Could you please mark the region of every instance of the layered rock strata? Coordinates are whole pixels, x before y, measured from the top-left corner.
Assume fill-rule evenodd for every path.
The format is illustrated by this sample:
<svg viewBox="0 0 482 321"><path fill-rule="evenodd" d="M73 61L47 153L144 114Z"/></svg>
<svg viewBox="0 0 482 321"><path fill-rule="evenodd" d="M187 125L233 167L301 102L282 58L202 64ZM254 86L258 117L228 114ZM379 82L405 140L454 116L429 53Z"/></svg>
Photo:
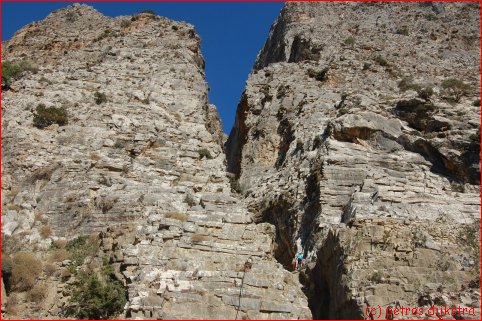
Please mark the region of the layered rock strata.
<svg viewBox="0 0 482 321"><path fill-rule="evenodd" d="M476 311L477 315L464 316L476 319L479 312L479 286L480 162L479 4L442 4L288 3L271 29L269 38L259 55L238 106L235 125L226 144L229 170L238 178L239 190L244 196L256 222L270 222L276 226L276 257L287 269L295 252L302 251L308 262L308 269L299 276L310 298L314 318L384 318L386 315L366 315L367 308L401 305L427 309L432 306L459 306Z"/></svg>
<svg viewBox="0 0 482 321"><path fill-rule="evenodd" d="M106 256L115 268L117 278L126 286L128 301L120 318L165 319L239 318L274 319L312 318L307 299L295 277L284 269L272 256L274 229L271 224L254 224L243 202L233 196L225 168L221 128L215 107L208 104L203 59L200 52L200 40L191 25L143 13L130 17L109 18L85 5L74 5L52 13L44 20L27 25L3 45L3 60L17 62L25 58L38 66L38 73L24 73L2 96L3 161L2 230L4 237L22 240L26 247L48 252L53 242L95 232L100 236L101 246L97 256ZM42 277L44 283L59 291L50 291L41 305L16 297L22 307L5 318L60 318L68 307L68 293L58 273ZM38 104L65 108L69 123L62 127L55 124L42 129L32 126Z"/></svg>

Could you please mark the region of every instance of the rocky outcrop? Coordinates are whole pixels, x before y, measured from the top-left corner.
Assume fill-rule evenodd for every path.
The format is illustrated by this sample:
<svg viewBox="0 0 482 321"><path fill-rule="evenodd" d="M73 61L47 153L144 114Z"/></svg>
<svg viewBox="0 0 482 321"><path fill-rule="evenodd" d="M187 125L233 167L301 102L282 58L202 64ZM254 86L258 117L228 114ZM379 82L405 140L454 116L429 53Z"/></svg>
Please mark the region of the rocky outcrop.
<svg viewBox="0 0 482 321"><path fill-rule="evenodd" d="M148 12L129 17L109 18L84 5L74 5L52 13L45 20L33 23L16 33L12 39L3 44L2 60L17 61L27 57L38 66L38 73L25 73L21 79L15 80L2 96L3 159L2 224L3 237L36 251L37 256L51 257L53 247L77 236L94 233L101 245L96 258L82 258L79 269L102 264L101 256L114 268L115 276L125 286L128 301L120 318L167 319L230 318L279 319L312 318L306 297L295 278L273 259L274 226L254 223L244 203L233 195L226 175L221 128L215 107L208 104L203 59L200 53L200 41L191 25L158 17ZM9 294L18 309L7 308L4 318L57 318L66 316L71 293L64 284L76 284L67 267L73 263L68 260L49 265L50 274L42 273L38 281L51 289L43 303L31 301L25 293ZM36 128L33 123L39 103L51 107L62 107L67 111L68 124Z"/></svg>
<svg viewBox="0 0 482 321"><path fill-rule="evenodd" d="M480 207L479 6L469 3L369 3L287 3L283 9L257 59L239 103L235 125L223 150L223 136L215 106L209 105L199 38L191 25L162 18L148 12L116 18L105 17L87 5L75 5L54 12L44 20L27 25L2 45L2 61L20 62L28 58L35 66L4 86L2 97L2 262L2 275L14 275L21 256L30 263L30 290L13 287L2 278L2 318L72 318L80 305L71 300L83 269L93 275L105 275L125 291L126 301L114 317L140 319L227 319L392 318L439 318L431 308L459 308L459 314L446 317L476 319L480 313ZM299 272L289 273L292 257L301 250L307 262ZM43 127L48 111L66 119Z"/></svg>
<svg viewBox="0 0 482 321"><path fill-rule="evenodd" d="M226 144L230 172L237 174L241 191L257 222L270 222L276 225L277 259L286 266L297 251L303 251L309 267L300 274L315 318L385 318L387 315L366 315L372 307L406 306L428 309L432 306L461 306L478 313L479 259L480 168L479 47L479 6L470 4L436 4L288 3L277 20L249 78L238 108L236 123ZM424 318L426 314L407 317ZM463 317L478 318L467 314Z"/></svg>

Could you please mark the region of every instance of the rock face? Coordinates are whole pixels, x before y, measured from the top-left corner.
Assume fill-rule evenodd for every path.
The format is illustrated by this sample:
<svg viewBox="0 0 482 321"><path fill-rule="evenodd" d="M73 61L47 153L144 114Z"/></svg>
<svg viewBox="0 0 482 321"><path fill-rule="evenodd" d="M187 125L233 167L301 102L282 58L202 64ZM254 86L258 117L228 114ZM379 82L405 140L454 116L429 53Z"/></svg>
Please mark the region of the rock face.
<svg viewBox="0 0 482 321"><path fill-rule="evenodd" d="M300 281L310 290L309 299L314 318L387 318L387 308L400 306L422 308L428 313L431 306L465 307L476 315L465 313L466 319L479 317L479 285L480 159L479 6L474 4L288 3L271 29L269 38L259 55L238 106L235 125L226 144L229 171L236 175L240 190L254 215L255 222L269 222L276 226L275 258L287 268L296 252L303 251L309 266L300 276ZM372 306L384 313L366 315ZM423 319L426 314L403 316Z"/></svg>
<svg viewBox="0 0 482 321"><path fill-rule="evenodd" d="M129 17L108 18L86 5L74 5L50 14L45 20L28 25L3 44L2 60L17 61L27 57L38 66L38 72L25 74L2 94L3 163L2 230L4 238L22 239L25 247L47 252L54 242L93 232L100 234L101 247L98 256L107 256L128 293L128 302L120 318L166 319L231 318L281 319L312 318L307 299L295 277L273 259L274 227L268 223L254 224L245 204L233 194L225 169L221 128L215 107L208 104L203 59L200 53L200 41L192 26L145 13ZM41 281L57 290L47 294L47 302L41 305L24 299L21 309L7 311L6 318L59 318L66 309L69 292L58 287L60 277L54 273ZM65 108L69 123L63 127L56 124L40 129L32 125L39 104ZM70 278L66 271L62 278Z"/></svg>
<svg viewBox="0 0 482 321"><path fill-rule="evenodd" d="M2 266L2 318L71 318L73 287L80 279L77 269L98 273L108 263L110 274L124 286L127 302L117 318L152 319L229 319L392 318L436 318L434 308L459 308L459 315L449 317L478 319L480 312L480 215L479 5L467 3L366 4L362 3L288 3L280 14L256 62L238 107L235 125L224 148L220 122L215 107L209 104L199 39L192 26L146 13L109 19L86 5L74 5L52 13L45 20L28 25L2 46L2 61L18 62L27 58L39 68L12 81L2 94L2 260L13 258L13 267ZM15 275L20 251L24 257L34 254L43 260L28 292L5 282L5 275ZM87 234L100 246L93 255L65 258L66 241ZM51 107L64 108L68 122L35 128L37 116ZM302 251L307 262L298 274L288 272L294 253Z"/></svg>

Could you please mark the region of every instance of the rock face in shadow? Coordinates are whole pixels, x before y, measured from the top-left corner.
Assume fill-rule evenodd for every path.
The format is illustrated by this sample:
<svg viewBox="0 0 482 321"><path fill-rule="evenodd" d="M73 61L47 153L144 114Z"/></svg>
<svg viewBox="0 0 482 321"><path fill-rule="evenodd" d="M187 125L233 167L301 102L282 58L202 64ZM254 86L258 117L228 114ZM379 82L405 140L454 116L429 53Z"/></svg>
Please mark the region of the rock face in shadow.
<svg viewBox="0 0 482 321"><path fill-rule="evenodd" d="M70 300L77 276L65 242L90 233L99 250L79 262L79 269L101 274L102 258L114 269L110 276L124 284L128 302L115 318L162 319L311 319L308 301L294 275L285 270L274 258L274 226L267 223L255 224L244 203L232 192L225 168L226 161L222 145L223 136L216 108L208 103L203 59L200 52L200 40L191 25L173 21L148 13L114 18L106 17L87 5L74 5L52 13L44 20L30 24L16 33L12 39L3 44L3 60L18 62L26 57L39 68L36 73L27 72L12 82L9 90L3 92L2 143L3 152L2 231L6 246L3 258L13 258L19 247L40 259L44 269L35 281L48 289L39 301L32 301L25 291L13 291L4 296L2 314L6 318L29 318L46 319L73 317L68 311L76 308ZM64 107L68 116L68 125L54 124L42 129L32 126L39 103L49 107Z"/></svg>
<svg viewBox="0 0 482 321"><path fill-rule="evenodd" d="M256 221L275 223L277 247L284 249L275 257L284 265L299 251L303 252L307 261L306 269L300 273L300 280L305 286L314 318L364 318L367 307L401 305L428 308L432 305L462 306L479 312L479 275L480 169L479 34L479 7L472 4L288 3L276 21L248 79L238 110L236 123L226 144L229 170L237 174L239 187Z"/></svg>

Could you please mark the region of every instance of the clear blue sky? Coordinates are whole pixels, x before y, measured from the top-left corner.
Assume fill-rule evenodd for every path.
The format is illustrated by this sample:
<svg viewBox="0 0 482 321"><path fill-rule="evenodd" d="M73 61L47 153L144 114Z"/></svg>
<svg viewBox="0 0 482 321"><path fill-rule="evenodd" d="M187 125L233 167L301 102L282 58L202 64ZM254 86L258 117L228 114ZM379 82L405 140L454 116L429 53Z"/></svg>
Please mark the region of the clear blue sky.
<svg viewBox="0 0 482 321"><path fill-rule="evenodd" d="M152 9L159 15L175 20L185 21L194 25L197 32L202 38L202 50L206 63L206 76L211 90L209 94L210 102L216 105L223 123L223 130L229 134L234 121L237 104L258 52L262 47L267 37L269 29L283 6L283 2L268 3L102 3L87 3L107 16L130 15L145 10ZM31 22L43 19L52 11L69 5L69 3L2 3L2 40L8 39L20 28Z"/></svg>

